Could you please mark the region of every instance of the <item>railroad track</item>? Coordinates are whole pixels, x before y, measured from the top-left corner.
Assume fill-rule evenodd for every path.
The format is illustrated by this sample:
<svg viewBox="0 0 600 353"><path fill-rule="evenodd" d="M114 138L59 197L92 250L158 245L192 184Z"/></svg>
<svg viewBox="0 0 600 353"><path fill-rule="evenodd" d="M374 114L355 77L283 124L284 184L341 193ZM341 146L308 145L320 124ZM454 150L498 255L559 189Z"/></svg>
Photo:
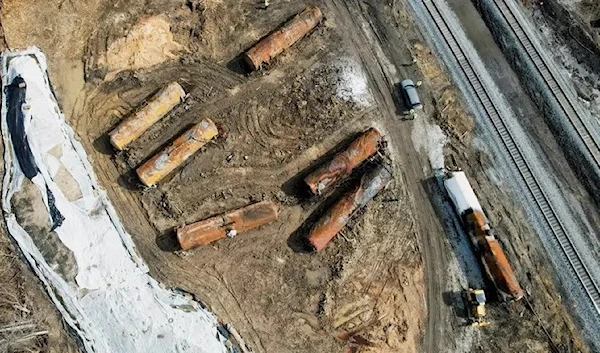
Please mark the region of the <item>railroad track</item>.
<svg viewBox="0 0 600 353"><path fill-rule="evenodd" d="M598 286L592 278L588 269L577 251L564 226L554 210L546 194L516 142L515 138L507 127L499 111L477 72L443 16L435 0L422 0L449 49L453 54L466 78L491 121L509 154L516 169L519 173L537 207L543 216L546 224L551 231L560 246L563 253L587 295L595 307L600 314L600 291Z"/></svg>
<svg viewBox="0 0 600 353"><path fill-rule="evenodd" d="M587 120L579 111L572 99L572 96L566 92L546 60L538 51L527 34L521 22L517 20L517 16L514 7L509 4L507 0L493 0L497 7L519 41L524 51L531 60L540 76L543 78L548 88L553 94L561 108L580 137L586 149L590 154L597 166L600 166L600 143L591 132L592 128L588 125Z"/></svg>

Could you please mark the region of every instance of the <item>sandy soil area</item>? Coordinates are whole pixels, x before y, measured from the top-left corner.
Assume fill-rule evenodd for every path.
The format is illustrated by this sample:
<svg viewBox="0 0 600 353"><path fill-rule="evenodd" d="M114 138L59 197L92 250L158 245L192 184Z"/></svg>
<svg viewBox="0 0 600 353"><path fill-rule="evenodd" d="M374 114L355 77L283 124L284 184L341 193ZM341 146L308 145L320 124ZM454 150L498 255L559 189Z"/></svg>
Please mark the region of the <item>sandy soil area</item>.
<svg viewBox="0 0 600 353"><path fill-rule="evenodd" d="M49 58L49 73L66 116L86 148L96 172L153 275L164 284L191 292L224 322L232 324L255 352L394 352L441 351L457 346L466 334L472 336L463 351L548 352L549 338L559 347L586 349L558 298L539 241L507 194L484 172L494 164L486 154L474 147L474 124L454 88L424 42L402 1L393 1L390 6L377 2L318 1L326 17L322 25L271 63L267 69L247 75L240 66L239 54L304 6L306 2L273 1L266 11L253 1L208 0L202 1L87 1L52 0L42 7L35 0L3 1L1 16L6 45L12 48L38 44ZM427 153L416 153L411 140L413 122L401 120L395 84L407 76L424 81L423 98L426 108L419 118L440 125L450 141L444 151L447 164L462 166L471 176L491 220L505 240L503 244L521 280L532 296L538 318L523 305L490 304L491 326L481 332L465 329L460 293L452 279L460 269L451 266L455 257L431 198L440 193L432 181ZM321 254L298 252L294 242L319 215L328 201L350 187L354 178L323 198L308 198L300 181L324 159L347 144L352 136L373 125L386 134L386 148L380 157L393 165L394 179L385 191L378 195ZM189 252L174 251L172 228L264 199L278 201L281 211L278 222ZM224 136L205 147L156 188L142 190L133 170L186 127L208 115L224 130ZM114 153L105 134L157 89L175 79L190 93L187 99L122 153ZM67 351L67 342L55 315L45 315L44 329L52 330L47 344L56 351ZM52 312L51 306L29 278L33 304L41 313ZM362 345L351 345L344 337L355 335L365 340ZM60 263L60 250L54 250L48 256ZM538 320L545 323L546 336Z"/></svg>

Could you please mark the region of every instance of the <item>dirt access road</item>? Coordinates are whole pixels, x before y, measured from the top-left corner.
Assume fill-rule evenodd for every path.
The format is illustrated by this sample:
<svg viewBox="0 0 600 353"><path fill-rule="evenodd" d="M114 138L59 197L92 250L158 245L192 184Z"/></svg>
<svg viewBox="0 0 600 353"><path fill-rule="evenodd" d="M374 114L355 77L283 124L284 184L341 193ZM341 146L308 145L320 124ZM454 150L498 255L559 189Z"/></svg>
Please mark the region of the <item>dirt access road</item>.
<svg viewBox="0 0 600 353"><path fill-rule="evenodd" d="M267 12L256 8L256 3L183 3L178 1L144 4L122 1L111 6L91 0L83 16L73 2L56 2L43 11L32 3L4 3L3 25L10 48L39 44L49 57L51 77L69 120L81 137L99 177L154 276L166 284L192 292L225 322L233 325L256 352L341 351L347 343L334 337L340 333L357 331L380 351L417 351L425 317L422 263L419 255L416 223L412 217L412 196L404 183L421 179L405 175L396 143L396 127L389 118L381 119L381 111L368 88L361 65L344 46L331 51L330 43L341 41L342 26L329 13L323 25L265 70L248 76L240 72L236 56L306 4L272 4ZM319 200L305 198L297 183L321 156L346 144L350 136L373 125L388 135L389 148L382 158L391 159L396 177L392 185L353 221L349 229L320 255L294 252L294 238L323 210ZM186 253L173 253L169 243L172 227L263 199L275 199L281 204L281 221L235 239ZM131 170L189 124L208 114L224 129L226 137L205 148L184 167L155 189L140 190ZM106 143L105 133L142 100L171 79L178 79L191 96L185 102L123 153L115 155ZM20 26L24 17L44 22L51 30L73 36L72 41L58 40L43 30L24 31ZM135 49L150 47L158 42L167 50L145 53L142 61ZM136 34L148 29L156 36L148 39ZM59 254L49 254L49 258L68 258ZM131 65L124 71L121 62ZM410 146L408 134L403 143ZM366 89L355 91L355 84ZM350 185L341 186L338 194Z"/></svg>
<svg viewBox="0 0 600 353"><path fill-rule="evenodd" d="M390 6L374 1L350 1L330 0L317 2L326 16L322 25L262 71L246 75L239 66L239 53L305 6L306 2L273 1L266 11L253 1L86 1L85 8L73 1L51 1L42 8L33 0L3 1L2 24L7 45L12 48L39 45L49 57L50 75L69 122L79 134L99 178L152 273L162 283L191 292L224 322L232 324L255 352L336 352L348 348L348 342L335 337L343 332L355 332L370 343L360 347L360 352L453 352L492 348L502 352L547 351L547 340L533 316L520 308L490 307L496 328L482 334L466 330L457 315L458 271L440 216L430 200L439 190L430 181L431 171L426 153L417 153L413 145L415 124L427 121L439 123L450 138L445 157L465 166L479 188L487 191L482 200L510 241L507 251L522 279L531 271L530 281L545 315L553 324L553 338L569 347L574 333L559 301L552 300L553 284L543 265L543 254L518 210L513 210L510 197L483 172L493 162L473 146L473 122L421 36L403 2L396 1ZM295 242L328 203L306 197L298 181L326 155L344 146L350 137L372 125L385 133L387 146L381 158L392 162L395 177L390 186L360 213L326 250L318 254L298 253ZM187 253L174 252L171 228L264 199L276 200L281 206L280 220L264 228ZM140 189L133 170L191 123L208 114L221 126L226 136L209 145L155 189ZM149 95L173 79L183 84L190 97L125 151L116 155L106 141L106 133ZM422 95L426 108L417 121L402 121L395 86L404 76L426 82ZM335 190L334 196L351 187L352 181ZM24 21L41 25L23 28ZM412 65L412 57L418 57L419 65ZM49 259L62 257L51 253Z"/></svg>
<svg viewBox="0 0 600 353"><path fill-rule="evenodd" d="M409 66L398 66L399 63L412 63L412 54L407 50L409 43L397 36L398 32L389 28L391 24L380 21L381 15L372 2L368 2L362 6L349 6L345 1L331 0L326 3L348 30L349 37L345 41L356 53L367 70L376 99L383 108L382 111L385 122L393 136L396 152L403 157L402 170L412 193L421 239L421 249L425 267L427 295L426 300L429 315L422 349L429 352L440 351L445 325L444 315L445 307L442 301L443 284L446 280L444 270L447 259L444 255L443 238L438 236L443 231L429 202L415 202L414 200L429 200L421 182L432 175L424 175L423 162L412 145L410 123L398 121L398 96L392 96L395 87L402 77L412 77L416 80L421 78L417 71ZM384 46L386 52L377 51L378 46L373 47L370 44L374 38L367 38L366 33L376 36L380 46ZM367 24L371 26L367 32L363 32L360 24ZM376 23L368 22L364 15ZM405 44L401 47L398 43Z"/></svg>

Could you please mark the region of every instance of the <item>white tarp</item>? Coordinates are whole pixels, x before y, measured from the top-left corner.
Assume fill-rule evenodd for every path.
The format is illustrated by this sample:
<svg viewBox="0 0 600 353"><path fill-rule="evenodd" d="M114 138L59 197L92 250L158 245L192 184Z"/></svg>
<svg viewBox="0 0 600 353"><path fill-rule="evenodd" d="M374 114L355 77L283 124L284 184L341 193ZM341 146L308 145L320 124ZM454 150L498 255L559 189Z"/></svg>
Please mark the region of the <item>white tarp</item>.
<svg viewBox="0 0 600 353"><path fill-rule="evenodd" d="M457 211L461 215L466 211L470 209L483 212L480 204L464 172L460 171L456 172L450 172L448 177L444 181L444 185Z"/></svg>
<svg viewBox="0 0 600 353"><path fill-rule="evenodd" d="M139 352L202 352L211 353L226 352L224 339L217 331L218 323L214 315L180 294L161 288L157 282L149 276L147 267L136 253L130 236L126 233L105 193L99 186L85 152L61 113L52 91L46 71L46 58L38 48L31 48L20 52L4 52L2 63L2 132L5 149L5 174L2 193L2 205L8 230L37 275L45 285L51 298L63 316L65 321L79 337L86 352L124 353ZM33 183L39 192L35 197L42 199L46 207L48 224L59 225L46 237L58 237L75 259L77 272L75 278L66 278L54 270L59 264L49 262L42 254L44 249L39 248L16 215L22 210L13 209L13 196L24 195L23 183ZM15 149L15 138L9 130L7 115L13 116L11 123L14 128L14 114L8 114L7 88L20 75L25 81L25 103L17 107L22 113L25 135L38 172L29 182L21 168ZM75 193L66 189L60 178L65 169L76 182L72 187L80 189ZM53 208L65 218L62 222L53 222L50 212ZM65 194L82 196L71 202Z"/></svg>

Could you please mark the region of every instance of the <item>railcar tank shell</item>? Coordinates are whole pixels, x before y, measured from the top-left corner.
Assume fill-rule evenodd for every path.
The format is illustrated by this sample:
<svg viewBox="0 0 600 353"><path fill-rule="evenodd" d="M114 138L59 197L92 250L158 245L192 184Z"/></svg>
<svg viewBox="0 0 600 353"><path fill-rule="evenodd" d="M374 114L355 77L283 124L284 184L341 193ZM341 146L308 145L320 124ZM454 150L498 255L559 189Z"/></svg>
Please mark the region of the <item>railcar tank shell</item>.
<svg viewBox="0 0 600 353"><path fill-rule="evenodd" d="M520 285L508 260L500 244L495 237L479 202L464 172L459 171L448 173L445 178L444 185L461 220L464 229L471 239L472 243L479 254L481 262L485 269L488 276L494 284L500 295L505 300L519 300L524 296L524 292Z"/></svg>
<svg viewBox="0 0 600 353"><path fill-rule="evenodd" d="M147 103L140 108L132 115L124 120L112 131L109 134L110 143L118 150L123 150L128 145L139 137L153 125L165 116L181 102L182 102L186 94L183 88L176 82L171 82L151 97Z"/></svg>
<svg viewBox="0 0 600 353"><path fill-rule="evenodd" d="M249 68L254 71L260 69L263 64L267 64L275 57L291 46L303 37L320 23L323 19L323 15L320 9L313 5L309 5L305 10L298 14L284 25L261 40L246 52L244 53L243 57Z"/></svg>
<svg viewBox="0 0 600 353"><path fill-rule="evenodd" d="M444 183L446 189L458 213L462 218L463 213L470 209L477 211L482 211L482 208L464 172L460 171L449 172L447 177L445 178Z"/></svg>
<svg viewBox="0 0 600 353"><path fill-rule="evenodd" d="M524 292L520 285L508 260L500 245L496 239L492 237L486 237L482 253L484 263L496 287L503 296L511 300L519 300L524 296Z"/></svg>
<svg viewBox="0 0 600 353"><path fill-rule="evenodd" d="M304 180L313 195L321 195L327 190L331 189L335 184L344 179L358 166L377 152L382 141L382 136L380 132L373 127L358 136L344 151L339 153L331 160L307 176Z"/></svg>

